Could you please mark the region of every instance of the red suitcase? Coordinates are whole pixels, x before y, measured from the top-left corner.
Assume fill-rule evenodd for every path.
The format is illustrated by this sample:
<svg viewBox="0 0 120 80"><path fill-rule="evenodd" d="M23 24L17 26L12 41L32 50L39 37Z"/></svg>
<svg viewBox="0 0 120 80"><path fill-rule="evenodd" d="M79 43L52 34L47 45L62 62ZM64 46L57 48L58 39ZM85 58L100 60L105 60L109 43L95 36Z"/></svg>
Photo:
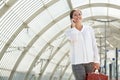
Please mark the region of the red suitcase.
<svg viewBox="0 0 120 80"><path fill-rule="evenodd" d="M88 73L87 78L86 80L108 80L108 76L104 74L100 73Z"/></svg>

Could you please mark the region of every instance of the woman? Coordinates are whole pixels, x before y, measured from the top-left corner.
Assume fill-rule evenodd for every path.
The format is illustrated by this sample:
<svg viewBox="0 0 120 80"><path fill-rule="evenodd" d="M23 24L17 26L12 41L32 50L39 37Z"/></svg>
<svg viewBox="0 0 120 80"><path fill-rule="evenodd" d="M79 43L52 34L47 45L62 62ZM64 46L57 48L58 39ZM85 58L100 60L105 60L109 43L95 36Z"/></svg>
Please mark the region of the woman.
<svg viewBox="0 0 120 80"><path fill-rule="evenodd" d="M86 25L83 25L82 22L82 12L78 9L74 10L73 9L70 13L71 24L71 28L67 30L65 34L66 34L67 37L70 41L71 47L70 52L70 56L72 67L73 72L76 79L77 80L85 80L86 78L87 73L92 72L96 69L99 69L99 65L100 61L99 60L99 56L98 49L96 43L94 32L92 28Z"/></svg>

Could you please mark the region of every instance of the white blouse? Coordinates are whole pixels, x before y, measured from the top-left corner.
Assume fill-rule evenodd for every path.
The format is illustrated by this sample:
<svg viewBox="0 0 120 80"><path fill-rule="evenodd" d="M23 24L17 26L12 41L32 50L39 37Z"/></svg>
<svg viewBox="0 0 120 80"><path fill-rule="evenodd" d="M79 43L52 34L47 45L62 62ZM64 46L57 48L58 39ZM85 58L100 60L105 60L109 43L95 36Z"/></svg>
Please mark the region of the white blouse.
<svg viewBox="0 0 120 80"><path fill-rule="evenodd" d="M91 29L93 28L85 25L83 25L83 27L81 31L80 31L74 27L75 28L71 28L67 30L66 31L65 33L67 37L70 41L70 52L69 56L70 54L70 59L72 64L82 64L92 62L100 63L100 60L98 50L96 43L96 41L93 29Z"/></svg>

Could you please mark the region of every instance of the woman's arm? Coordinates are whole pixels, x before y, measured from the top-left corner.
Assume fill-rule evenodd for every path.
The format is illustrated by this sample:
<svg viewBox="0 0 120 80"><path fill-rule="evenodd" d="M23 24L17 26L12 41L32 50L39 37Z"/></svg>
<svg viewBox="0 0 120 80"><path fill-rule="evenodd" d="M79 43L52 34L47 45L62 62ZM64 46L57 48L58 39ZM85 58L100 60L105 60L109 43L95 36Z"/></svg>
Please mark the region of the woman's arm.
<svg viewBox="0 0 120 80"><path fill-rule="evenodd" d="M100 65L100 58L97 45L96 42L94 30L92 28L91 32L92 38L92 42L94 54L94 68L99 69Z"/></svg>

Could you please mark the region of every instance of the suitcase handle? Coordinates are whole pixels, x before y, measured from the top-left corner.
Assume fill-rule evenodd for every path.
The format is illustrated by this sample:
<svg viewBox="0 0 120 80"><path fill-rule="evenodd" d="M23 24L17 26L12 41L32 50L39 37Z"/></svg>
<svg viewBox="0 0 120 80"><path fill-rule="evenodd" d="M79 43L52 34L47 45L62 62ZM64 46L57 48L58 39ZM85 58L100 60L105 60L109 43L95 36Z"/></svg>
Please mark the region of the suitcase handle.
<svg viewBox="0 0 120 80"><path fill-rule="evenodd" d="M95 71L96 74L99 74L99 70L97 68Z"/></svg>

